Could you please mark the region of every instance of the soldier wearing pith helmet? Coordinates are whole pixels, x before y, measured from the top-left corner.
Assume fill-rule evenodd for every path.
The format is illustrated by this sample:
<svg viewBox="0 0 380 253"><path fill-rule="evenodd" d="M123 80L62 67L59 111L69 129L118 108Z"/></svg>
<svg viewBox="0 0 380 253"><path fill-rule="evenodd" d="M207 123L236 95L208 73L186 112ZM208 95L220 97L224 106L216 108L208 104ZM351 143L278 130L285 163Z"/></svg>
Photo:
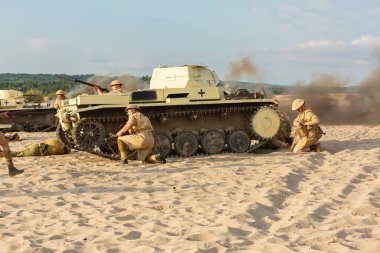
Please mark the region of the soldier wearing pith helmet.
<svg viewBox="0 0 380 253"><path fill-rule="evenodd" d="M123 85L121 81L119 80L113 80L110 85L111 89L111 91L105 94L118 94L122 93L122 85ZM96 90L99 95L103 95L104 94L104 90L103 92L99 87L95 87Z"/></svg>
<svg viewBox="0 0 380 253"><path fill-rule="evenodd" d="M307 108L305 104L305 100L299 98L292 101L292 110L299 112L293 123L293 127L297 130L294 131L299 134L301 139L298 142L292 151L293 153L297 153L304 152L309 150L309 148L315 151L320 152L320 143L317 143L321 137L323 132L319 126L320 121L318 117L313 113L311 109ZM298 136L294 136L295 139Z"/></svg>
<svg viewBox="0 0 380 253"><path fill-rule="evenodd" d="M65 92L63 90L59 90L56 92L56 96L57 96L55 101L54 104L54 108L58 109L57 110L62 108L61 102L65 99Z"/></svg>
<svg viewBox="0 0 380 253"><path fill-rule="evenodd" d="M153 128L149 118L142 114L139 106L130 104L125 110L128 114L128 120L124 127L116 133L118 146L120 152L121 160L122 165L128 164L127 158L130 154L132 150L136 150L138 155L138 159L142 162L154 163L155 162L166 163L165 158L158 154L154 155L151 154L154 144L153 132ZM122 136L128 131L129 135Z"/></svg>

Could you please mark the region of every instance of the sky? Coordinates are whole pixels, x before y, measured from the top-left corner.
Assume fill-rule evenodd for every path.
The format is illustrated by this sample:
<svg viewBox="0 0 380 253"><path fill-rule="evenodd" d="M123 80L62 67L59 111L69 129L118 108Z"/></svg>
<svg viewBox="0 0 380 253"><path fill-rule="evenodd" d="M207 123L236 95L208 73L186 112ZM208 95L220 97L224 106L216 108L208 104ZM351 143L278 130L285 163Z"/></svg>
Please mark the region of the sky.
<svg viewBox="0 0 380 253"><path fill-rule="evenodd" d="M160 66L178 66L186 64L204 65L215 71L221 79L225 80L232 64L247 58L255 67L257 74L253 77L241 76L239 81L250 81L289 85L299 82L308 82L315 74L326 73L331 74L347 80L347 84L354 85L360 82L380 61L375 52L380 43L380 0L225 0L194 0L190 1L172 0L67 0L63 1L41 0L0 0L0 73L47 73L82 74L128 74L136 76L151 75L153 68Z"/></svg>

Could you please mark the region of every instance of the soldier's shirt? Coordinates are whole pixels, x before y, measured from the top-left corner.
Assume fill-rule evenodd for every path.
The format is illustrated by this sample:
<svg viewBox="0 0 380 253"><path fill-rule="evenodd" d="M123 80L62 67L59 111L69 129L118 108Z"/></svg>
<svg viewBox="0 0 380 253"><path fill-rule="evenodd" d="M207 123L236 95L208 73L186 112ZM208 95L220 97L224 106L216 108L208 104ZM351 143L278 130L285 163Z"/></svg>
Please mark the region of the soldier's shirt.
<svg viewBox="0 0 380 253"><path fill-rule="evenodd" d="M307 108L300 114L296 117L295 122L301 123L299 122L305 122L303 123L309 122L313 120L317 120L319 121L318 117L313 113L311 109ZM319 125L308 126L302 125L301 129L304 130L299 133L304 133L304 135L306 135L310 132L317 132L318 126Z"/></svg>
<svg viewBox="0 0 380 253"><path fill-rule="evenodd" d="M55 101L54 106L54 108L59 109L61 109L62 108L61 103L63 100L64 99L60 99L58 97Z"/></svg>
<svg viewBox="0 0 380 253"><path fill-rule="evenodd" d="M134 134L144 132L152 132L153 130L153 128L151 123L148 117L147 117L138 111L129 116L129 118L127 123L131 125L130 131L129 129L130 134Z"/></svg>
<svg viewBox="0 0 380 253"><path fill-rule="evenodd" d="M112 90L109 92L105 94L109 94L107 95L121 94L123 92L120 88L119 90Z"/></svg>

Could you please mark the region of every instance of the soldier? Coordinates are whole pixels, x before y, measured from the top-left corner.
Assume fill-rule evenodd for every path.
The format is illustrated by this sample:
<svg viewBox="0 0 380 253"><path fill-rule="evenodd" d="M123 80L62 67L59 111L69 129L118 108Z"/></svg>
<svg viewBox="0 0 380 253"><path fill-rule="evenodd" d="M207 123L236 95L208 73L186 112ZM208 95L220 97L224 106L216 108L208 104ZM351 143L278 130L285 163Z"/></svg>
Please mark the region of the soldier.
<svg viewBox="0 0 380 253"><path fill-rule="evenodd" d="M142 162L152 163L157 162L162 163L166 163L166 159L159 154L155 155L150 155L151 152L154 145L154 140L152 132L153 128L149 119L144 115L140 112L140 108L135 105L129 105L126 109L129 117L127 122L122 129L121 129L116 133L118 146L120 152L121 160L121 165L128 164L127 157L130 150L137 150L138 155L138 159ZM122 136L123 134L128 131L129 135Z"/></svg>
<svg viewBox="0 0 380 253"><path fill-rule="evenodd" d="M112 81L110 85L111 89L111 91L105 94L118 94L122 93L122 84L119 80L115 80L113 81ZM95 86L97 87L93 87L98 91L96 92L100 95L103 95L104 93L100 88L99 86Z"/></svg>
<svg viewBox="0 0 380 253"><path fill-rule="evenodd" d="M62 106L61 103L65 98L65 92L62 90L58 90L56 93L57 97L54 103L54 108L58 110L59 108L60 110Z"/></svg>
<svg viewBox="0 0 380 253"><path fill-rule="evenodd" d="M19 170L14 166L13 162L10 148L8 143L8 139L4 136L4 134L0 132L0 145L2 146L3 150L0 155L4 157L6 161L8 168L10 177L13 177L24 172L24 170ZM0 119L8 119L9 117L7 113L5 111L4 113L0 113Z"/></svg>
<svg viewBox="0 0 380 253"><path fill-rule="evenodd" d="M323 131L318 125L319 121L318 117L308 108L306 108L304 99L295 99L292 104L292 110L298 112L298 115L294 121L293 126L301 137L300 141L296 145L292 151L294 153L306 152L309 147L315 151L320 153L321 144L316 142L321 138ZM296 139L296 133L294 137Z"/></svg>
<svg viewBox="0 0 380 253"><path fill-rule="evenodd" d="M70 150L61 140L57 139L49 139L47 140L36 144L32 144L28 146L23 150L18 152L12 152L12 156L15 157L37 156L59 155L69 154Z"/></svg>

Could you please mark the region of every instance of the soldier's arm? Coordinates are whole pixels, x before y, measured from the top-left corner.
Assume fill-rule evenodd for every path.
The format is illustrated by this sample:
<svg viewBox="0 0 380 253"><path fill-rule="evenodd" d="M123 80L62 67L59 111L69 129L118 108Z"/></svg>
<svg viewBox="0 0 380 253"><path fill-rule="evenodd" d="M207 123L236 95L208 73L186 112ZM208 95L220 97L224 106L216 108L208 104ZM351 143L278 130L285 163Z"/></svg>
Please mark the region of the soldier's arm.
<svg viewBox="0 0 380 253"><path fill-rule="evenodd" d="M97 86L93 88L97 89L96 90L98 94L98 95L102 95L105 93Z"/></svg>
<svg viewBox="0 0 380 253"><path fill-rule="evenodd" d="M307 120L308 121L303 122L303 125L307 126L311 126L319 124L319 119L314 113L310 111L311 112L308 112L306 116Z"/></svg>

